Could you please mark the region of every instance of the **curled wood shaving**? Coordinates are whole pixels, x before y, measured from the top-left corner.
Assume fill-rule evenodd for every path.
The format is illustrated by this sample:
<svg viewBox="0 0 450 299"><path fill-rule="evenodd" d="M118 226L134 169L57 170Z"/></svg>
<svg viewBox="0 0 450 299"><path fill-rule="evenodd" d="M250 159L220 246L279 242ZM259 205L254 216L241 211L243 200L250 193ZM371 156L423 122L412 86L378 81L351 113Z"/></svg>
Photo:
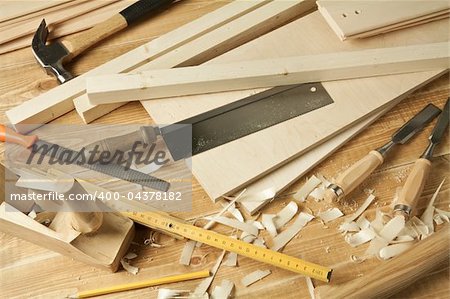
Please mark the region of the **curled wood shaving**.
<svg viewBox="0 0 450 299"><path fill-rule="evenodd" d="M439 214L435 214L433 217L433 219L437 226L438 225L442 225L444 223L443 219Z"/></svg>
<svg viewBox="0 0 450 299"><path fill-rule="evenodd" d="M362 229L369 228L370 224L370 222L363 216L362 216L357 219L356 223L360 229Z"/></svg>
<svg viewBox="0 0 450 299"><path fill-rule="evenodd" d="M187 240L184 246L182 253L180 257L179 263L183 265L189 265L191 260L191 258L195 248L196 242L191 240Z"/></svg>
<svg viewBox="0 0 450 299"><path fill-rule="evenodd" d="M309 195L310 196L314 198L317 202L322 201L324 198L325 190L326 190L324 185L320 185L320 186L314 189Z"/></svg>
<svg viewBox="0 0 450 299"><path fill-rule="evenodd" d="M352 221L353 222L345 222L340 225L338 229L341 232L345 234L348 232L357 232L361 229L360 228L356 222Z"/></svg>
<svg viewBox="0 0 450 299"><path fill-rule="evenodd" d="M355 263L361 263L365 261L365 258L360 257L353 255L351 255L350 258L351 261Z"/></svg>
<svg viewBox="0 0 450 299"><path fill-rule="evenodd" d="M328 180L322 175L321 174L317 174L317 177L321 180L322 184L325 188L325 189L329 187L332 183Z"/></svg>
<svg viewBox="0 0 450 299"><path fill-rule="evenodd" d="M403 229L405 226L405 220L403 216L396 216L387 223L379 233L379 236L386 240L388 242L390 242L396 238Z"/></svg>
<svg viewBox="0 0 450 299"><path fill-rule="evenodd" d="M402 253L412 246L413 245L412 241L407 243L403 243L390 245L383 248L379 251L378 257L383 260L386 260L396 256Z"/></svg>
<svg viewBox="0 0 450 299"><path fill-rule="evenodd" d="M249 221L245 221L249 224L253 225L259 229L259 230L263 230L264 228L263 224L261 222L252 220L247 220Z"/></svg>
<svg viewBox="0 0 450 299"><path fill-rule="evenodd" d="M284 247L291 239L295 237L306 224L313 219L315 217L311 215L306 213L301 212L297 217L294 223L289 226L286 230L276 236L273 240L273 245L271 248L272 250L277 251Z"/></svg>
<svg viewBox="0 0 450 299"><path fill-rule="evenodd" d="M271 271L269 270L261 271L263 270L257 270L245 276L241 281L242 284L247 287L256 282L271 274Z"/></svg>
<svg viewBox="0 0 450 299"><path fill-rule="evenodd" d="M253 242L254 245L264 248L267 248L265 244L265 243L264 239L260 238L256 238Z"/></svg>
<svg viewBox="0 0 450 299"><path fill-rule="evenodd" d="M173 290L164 288L160 288L159 290L158 288L158 294L157 299L164 299L183 298L187 298L187 297L190 293L190 291L186 290Z"/></svg>
<svg viewBox="0 0 450 299"><path fill-rule="evenodd" d="M320 179L313 175L313 176L309 178L307 182L300 188L294 196L294 199L298 200L300 202L304 202L310 193L322 182Z"/></svg>
<svg viewBox="0 0 450 299"><path fill-rule="evenodd" d="M344 215L338 208L333 208L326 211L319 213L317 216L321 219L326 223L334 220Z"/></svg>
<svg viewBox="0 0 450 299"><path fill-rule="evenodd" d="M245 232L242 232L239 238L241 239L239 240L245 241L243 242L249 243L253 242L256 238L256 236L255 236L244 231Z"/></svg>
<svg viewBox="0 0 450 299"><path fill-rule="evenodd" d="M269 214L263 214L262 217L262 223L267 230L269 234L273 237L274 237L277 235L277 231L276 227L274 223L274 219L276 216L277 215Z"/></svg>
<svg viewBox="0 0 450 299"><path fill-rule="evenodd" d="M220 286L216 286L213 291L211 295L211 299L226 299L230 297L233 289L234 287L234 283L231 281L224 279L226 280L223 280Z"/></svg>
<svg viewBox="0 0 450 299"><path fill-rule="evenodd" d="M447 222L450 222L449 220L450 216L450 211L446 211L439 209L436 208L435 211L441 218L442 219Z"/></svg>
<svg viewBox="0 0 450 299"><path fill-rule="evenodd" d="M352 235L348 235L345 237L345 241L350 245L353 247L356 247L360 245L368 242L375 238L376 234L372 229L368 228L367 229L363 229L357 233Z"/></svg>
<svg viewBox="0 0 450 299"><path fill-rule="evenodd" d="M375 198L376 197L372 194L370 194L363 204L357 209L357 211L348 218L347 217L346 222L350 222L355 220L365 211Z"/></svg>
<svg viewBox="0 0 450 299"><path fill-rule="evenodd" d="M229 218L222 216L218 216L220 217L212 217L214 218L209 217L205 217L205 219L213 221L230 227L235 228L239 230L244 231L255 236L257 236L259 232L257 228L253 225L246 223L241 222L237 220Z"/></svg>
<svg viewBox="0 0 450 299"><path fill-rule="evenodd" d="M190 298L196 298L205 296L205 294L209 288L211 284L214 279L217 272L221 264L225 254L224 250L217 260L216 263L211 270L211 276L204 279L197 287L191 295Z"/></svg>
<svg viewBox="0 0 450 299"><path fill-rule="evenodd" d="M377 209L375 219L371 222L370 226L378 233L380 232L384 225L383 220L383 216L384 216L381 210Z"/></svg>
<svg viewBox="0 0 450 299"><path fill-rule="evenodd" d="M287 223L297 214L298 210L298 205L293 201L292 200L289 204L284 207L281 211L277 213L275 218L273 219L276 229L280 229L281 228Z"/></svg>
<svg viewBox="0 0 450 299"><path fill-rule="evenodd" d="M130 265L128 261L138 256L132 253L130 253L123 257L120 262L123 268L129 273L133 275L137 275L138 271L139 273L139 268L134 266ZM127 258L127 256L131 257L132 258Z"/></svg>
<svg viewBox="0 0 450 299"><path fill-rule="evenodd" d="M315 288L311 278L309 276L305 276L307 286L309 294L311 299L315 299L316 298L314 290Z"/></svg>
<svg viewBox="0 0 450 299"><path fill-rule="evenodd" d="M436 199L438 194L440 191L445 181L445 178L438 187L437 189L430 200L430 201L427 207L423 213L420 219L423 223L427 226L430 233L434 232L433 216L435 208L434 205Z"/></svg>

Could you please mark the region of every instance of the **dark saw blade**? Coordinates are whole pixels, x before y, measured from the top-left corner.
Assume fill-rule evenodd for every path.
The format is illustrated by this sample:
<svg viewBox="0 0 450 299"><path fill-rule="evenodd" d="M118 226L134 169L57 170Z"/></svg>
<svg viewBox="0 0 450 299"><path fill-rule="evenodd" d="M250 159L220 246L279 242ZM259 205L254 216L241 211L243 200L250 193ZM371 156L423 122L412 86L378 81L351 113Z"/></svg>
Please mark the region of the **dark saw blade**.
<svg viewBox="0 0 450 299"><path fill-rule="evenodd" d="M70 163L76 165L108 175L117 178L133 183L135 183L160 191L166 191L170 188L170 183L152 176L130 169L124 167L124 166L116 164L103 164L98 162L94 163L90 163L81 160L81 156L79 152L65 148L56 144L50 143L39 139L32 147L32 152L45 155L50 156L59 161L65 161L64 157L71 157L75 160ZM73 157L80 157L76 159Z"/></svg>
<svg viewBox="0 0 450 299"><path fill-rule="evenodd" d="M449 125L449 112L450 114L449 107L449 101L450 99L448 99L436 124L430 136L430 141L434 144L436 144L440 142L446 130L448 129Z"/></svg>
<svg viewBox="0 0 450 299"><path fill-rule="evenodd" d="M307 83L273 88L268 90L220 107L169 126L161 128L161 133L174 160L178 160L201 153L246 136L328 105L335 102L320 83ZM179 146L185 142L191 142L186 140L186 136L192 136L192 147L189 152Z"/></svg>
<svg viewBox="0 0 450 299"><path fill-rule="evenodd" d="M440 109L432 104L428 104L428 105L407 122L399 129L396 131L392 137L392 141L397 144L403 144L405 143L418 132L434 119L441 111Z"/></svg>

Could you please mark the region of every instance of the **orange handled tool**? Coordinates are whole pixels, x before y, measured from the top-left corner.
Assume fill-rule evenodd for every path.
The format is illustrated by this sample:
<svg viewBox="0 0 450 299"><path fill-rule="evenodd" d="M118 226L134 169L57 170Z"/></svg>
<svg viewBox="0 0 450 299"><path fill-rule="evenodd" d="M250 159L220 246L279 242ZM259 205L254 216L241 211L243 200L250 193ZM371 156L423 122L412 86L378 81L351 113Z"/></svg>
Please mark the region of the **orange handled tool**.
<svg viewBox="0 0 450 299"><path fill-rule="evenodd" d="M0 141L4 142L17 144L23 146L27 148L31 147L38 139L39 138L35 135L26 136L28 135L22 135L16 132L10 128L5 126L6 125L0 125Z"/></svg>

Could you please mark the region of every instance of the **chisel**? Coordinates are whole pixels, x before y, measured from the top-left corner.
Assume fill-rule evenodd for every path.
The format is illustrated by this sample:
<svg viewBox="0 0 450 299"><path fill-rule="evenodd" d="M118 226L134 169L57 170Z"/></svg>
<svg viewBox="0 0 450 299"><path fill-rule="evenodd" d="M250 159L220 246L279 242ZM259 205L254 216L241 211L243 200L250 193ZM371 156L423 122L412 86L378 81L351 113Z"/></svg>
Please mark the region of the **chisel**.
<svg viewBox="0 0 450 299"><path fill-rule="evenodd" d="M403 187L400 192L395 206L394 207L394 211L403 215L407 218L410 217L422 192L431 168L431 161L435 147L439 144L445 132L449 127L449 100L447 100L443 110L429 138L429 145L419 159L415 163Z"/></svg>
<svg viewBox="0 0 450 299"><path fill-rule="evenodd" d="M116 164L103 164L98 162L90 163L80 161L81 156L78 152L41 140L40 141L36 135L22 135L3 125L0 125L0 141L17 144L27 148L30 148L32 152L44 154L57 158L57 159L64 156L77 157L77 161L73 161L73 164L80 166L124 180L132 183L136 183L156 190L165 192L169 189L170 185L168 182L146 174L136 171L132 169L128 169L123 166ZM51 149L56 148L56 152L51 150L45 150L39 151L42 149Z"/></svg>
<svg viewBox="0 0 450 299"><path fill-rule="evenodd" d="M354 164L335 179L335 182L329 186L325 193L324 198L329 201L334 201L339 200L350 193L366 179L376 168L382 164L387 153L397 144L404 144L409 140L427 124L433 120L442 111L434 105L429 104L393 134L391 141L379 148L375 150L370 151L369 154Z"/></svg>

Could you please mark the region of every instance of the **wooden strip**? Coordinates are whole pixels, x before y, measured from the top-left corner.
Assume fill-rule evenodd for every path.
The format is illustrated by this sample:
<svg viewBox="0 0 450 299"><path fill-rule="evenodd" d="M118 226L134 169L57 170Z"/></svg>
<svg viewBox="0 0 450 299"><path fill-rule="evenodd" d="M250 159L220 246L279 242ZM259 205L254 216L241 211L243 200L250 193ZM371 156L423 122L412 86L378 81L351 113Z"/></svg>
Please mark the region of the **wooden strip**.
<svg viewBox="0 0 450 299"><path fill-rule="evenodd" d="M87 78L87 93L91 104L100 104L130 101L140 99L153 99L255 88L263 88L313 82L318 82L414 72L444 69L448 66L450 44L445 42L428 44L389 48L382 48L359 51L341 52L326 54L249 61L218 65L209 65L159 70L147 71L133 75L127 74L107 75Z"/></svg>
<svg viewBox="0 0 450 299"><path fill-rule="evenodd" d="M48 26L55 25L62 22L84 14L85 13L95 10L103 6L119 1L120 0L85 1L87 0L82 0L78 5L72 6L61 11L57 11L44 15L45 19ZM17 25L16 24L11 27L7 29L3 30L2 34L0 37L0 44L2 44L27 35L34 34L42 20L42 16L41 18L36 18Z"/></svg>
<svg viewBox="0 0 450 299"><path fill-rule="evenodd" d="M57 6L74 0L52 0L50 1L3 1L2 5L2 9L0 12L0 21L4 21L9 20L35 12L43 10L48 8Z"/></svg>
<svg viewBox="0 0 450 299"><path fill-rule="evenodd" d="M301 0L291 1L275 0L262 7L215 30L210 32L195 40L159 58L154 60L139 68L134 70L135 72L153 69L165 69L184 66L198 65L262 35L312 10L315 6L315 2L310 0ZM112 108L116 108L122 105L122 103L109 106L98 107L89 103L87 95L83 96L75 100L75 105L78 112L85 121L92 121L86 116L100 116L110 112Z"/></svg>
<svg viewBox="0 0 450 299"><path fill-rule="evenodd" d="M323 142L339 132L339 128L343 131L357 121L357 117L345 125L335 123L343 111L350 111L368 108L364 115L379 109L391 101L402 97L413 91L417 87L437 77L442 72L429 72L426 73L409 74L329 82L324 82L323 85L335 101L335 104L229 143L212 150L193 157L193 171L198 180L210 197L214 200L225 194L229 194L258 179L269 172L300 155L316 145L315 141ZM209 62L217 64L247 60L277 57L326 53L337 51L344 51L368 49L382 45L386 47L413 44L420 42L426 43L447 41L447 30L448 24L445 20L427 24L418 30L412 28L394 32L380 39L375 38L370 41L356 40L351 43L343 43L336 38L319 13L313 13ZM177 122L264 90L252 90L147 101L142 103L155 122L162 124ZM373 106L375 101L385 102L377 107ZM290 43L279 43L288 39ZM328 127L330 134L324 134ZM339 106L344 102L349 104L344 106ZM318 120L326 120L317 125Z"/></svg>
<svg viewBox="0 0 450 299"><path fill-rule="evenodd" d="M356 36L359 34L376 30L398 23L403 23L423 17L435 13L439 13L450 8L448 1L431 1L427 2L417 1L401 1L383 2L383 5L376 1L341 1L319 0L318 5L320 11L331 27L342 40Z"/></svg>
<svg viewBox="0 0 450 299"><path fill-rule="evenodd" d="M267 4L267 1L236 1L226 6L181 27L163 36L141 46L70 81L30 100L6 112L8 118L17 131L24 133L28 132L74 109L73 99L81 95L85 92L85 79L90 76L112 73L118 73L130 71L191 41L263 5Z"/></svg>

